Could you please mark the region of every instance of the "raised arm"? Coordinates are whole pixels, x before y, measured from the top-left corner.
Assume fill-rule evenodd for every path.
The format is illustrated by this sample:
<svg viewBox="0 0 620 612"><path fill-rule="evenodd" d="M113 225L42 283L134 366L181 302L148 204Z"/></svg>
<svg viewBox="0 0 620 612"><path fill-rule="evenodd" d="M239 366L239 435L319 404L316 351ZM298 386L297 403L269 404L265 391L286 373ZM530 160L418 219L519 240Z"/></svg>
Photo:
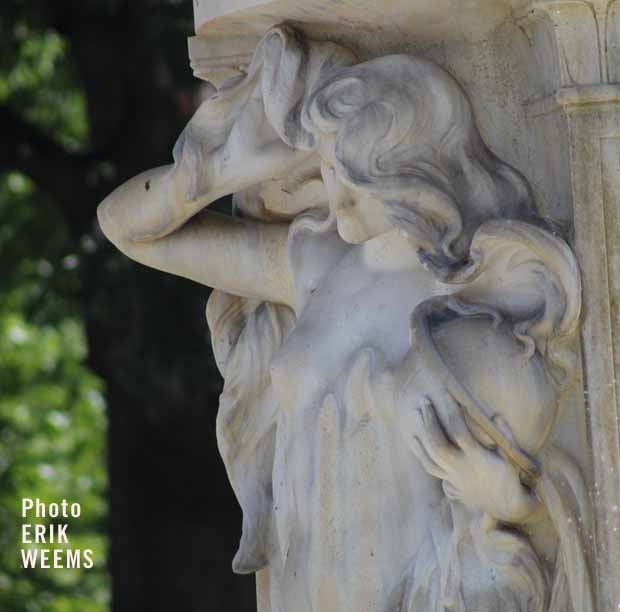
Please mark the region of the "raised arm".
<svg viewBox="0 0 620 612"><path fill-rule="evenodd" d="M256 297L293 306L292 281L288 264L286 245L288 226L247 222L204 211L209 204L222 197L269 179L283 176L312 153L299 151L286 144L265 119L264 106L259 91L244 97L241 108L235 108L234 101L208 100L202 105L179 139L174 152L175 164L146 171L127 181L106 198L98 208L99 223L106 237L128 256L142 264L191 279L206 285L245 297Z"/></svg>
<svg viewBox="0 0 620 612"><path fill-rule="evenodd" d="M124 184L107 197L98 208L99 223L105 235L120 250L129 257L145 265L195 281L236 295L258 298L294 306L293 284L286 247L288 232L288 224L270 224L238 219L204 210L196 213L185 203L174 198L174 178L172 166L165 166L142 173ZM191 215L189 221L183 218Z"/></svg>
<svg viewBox="0 0 620 612"><path fill-rule="evenodd" d="M293 305L292 282L286 252L287 226L254 224L203 212L207 205L225 195L236 192L270 179L283 177L317 150L316 135L304 127L300 112L302 104L323 72L354 63L355 57L347 50L328 42L299 42L297 34L284 25L271 29L259 43L245 77L224 87L201 105L175 146L174 165L157 168L136 176L113 192L98 208L98 217L103 232L124 253L143 264L186 277L207 285L243 296L251 296Z"/></svg>

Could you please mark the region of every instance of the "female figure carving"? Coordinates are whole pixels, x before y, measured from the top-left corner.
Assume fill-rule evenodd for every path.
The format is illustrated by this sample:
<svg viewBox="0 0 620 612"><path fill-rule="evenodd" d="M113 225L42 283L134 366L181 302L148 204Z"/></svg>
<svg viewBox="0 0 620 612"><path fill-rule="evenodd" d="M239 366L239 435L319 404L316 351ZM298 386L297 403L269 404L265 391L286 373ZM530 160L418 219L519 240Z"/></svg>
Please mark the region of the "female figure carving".
<svg viewBox="0 0 620 612"><path fill-rule="evenodd" d="M558 392L574 366L571 345L580 310L579 272L569 247L539 222L526 179L490 152L478 133L468 99L457 83L435 64L409 56L390 56L358 64L352 53L334 44L306 40L286 25L271 29L259 44L247 74L227 84L201 106L175 146L175 164L144 172L117 189L99 207L100 226L113 243L138 262L214 287L207 309L216 358L226 380L218 417L218 442L244 515L242 542L233 565L237 572L267 571L270 612L416 612L442 610L584 611L592 609L587 556L575 521L587 528L588 510L578 469L548 441L558 414ZM236 217L208 212L210 202L235 192Z"/></svg>

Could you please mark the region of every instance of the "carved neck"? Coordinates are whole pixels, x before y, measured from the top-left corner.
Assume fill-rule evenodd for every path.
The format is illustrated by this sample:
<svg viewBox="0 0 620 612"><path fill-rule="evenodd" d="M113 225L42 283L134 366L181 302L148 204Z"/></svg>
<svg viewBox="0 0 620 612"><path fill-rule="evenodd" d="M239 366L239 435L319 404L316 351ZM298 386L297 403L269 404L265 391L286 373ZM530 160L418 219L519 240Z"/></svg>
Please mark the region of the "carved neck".
<svg viewBox="0 0 620 612"><path fill-rule="evenodd" d="M361 244L361 255L363 260L369 268L380 270L410 270L422 268L418 253L420 242L400 228L394 228L389 231L379 235Z"/></svg>

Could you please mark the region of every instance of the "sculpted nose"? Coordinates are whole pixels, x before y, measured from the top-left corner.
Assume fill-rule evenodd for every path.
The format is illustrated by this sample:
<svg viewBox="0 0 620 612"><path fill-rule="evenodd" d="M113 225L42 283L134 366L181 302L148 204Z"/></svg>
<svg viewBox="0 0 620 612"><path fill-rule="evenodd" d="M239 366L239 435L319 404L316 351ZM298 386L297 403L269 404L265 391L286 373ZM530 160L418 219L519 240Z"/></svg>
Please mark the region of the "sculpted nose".
<svg viewBox="0 0 620 612"><path fill-rule="evenodd" d="M324 161L321 166L321 174L328 195L330 208L334 214L342 213L354 207L354 200L352 192L343 182L338 179L334 167Z"/></svg>

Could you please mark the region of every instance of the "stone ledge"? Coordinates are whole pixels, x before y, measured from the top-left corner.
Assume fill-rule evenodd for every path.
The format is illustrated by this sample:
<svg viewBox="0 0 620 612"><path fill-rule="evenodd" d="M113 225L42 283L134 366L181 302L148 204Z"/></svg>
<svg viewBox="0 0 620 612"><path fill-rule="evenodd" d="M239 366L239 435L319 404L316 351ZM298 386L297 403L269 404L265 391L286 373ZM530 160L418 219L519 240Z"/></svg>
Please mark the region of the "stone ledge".
<svg viewBox="0 0 620 612"><path fill-rule="evenodd" d="M539 99L526 102L525 105L528 116L533 117L548 114L562 108L567 108L591 105L613 104L614 105L620 104L620 84L595 84L560 88L552 95Z"/></svg>
<svg viewBox="0 0 620 612"><path fill-rule="evenodd" d="M225 80L244 73L247 66L251 60L255 47L259 39L255 37L248 36L224 38L220 37L211 37L207 38L198 36L188 37L188 52L194 76L198 78L213 83L218 89Z"/></svg>
<svg viewBox="0 0 620 612"><path fill-rule="evenodd" d="M360 37L369 36L372 40L367 44L380 46L401 43L413 36L422 42L461 38L469 40L481 39L511 15L513 11L520 10L527 4L527 0L412 0L395 0L388 2L371 0L194 0L195 30L199 36L257 36L272 26L287 20L309 36L323 35L345 45L360 41Z"/></svg>

